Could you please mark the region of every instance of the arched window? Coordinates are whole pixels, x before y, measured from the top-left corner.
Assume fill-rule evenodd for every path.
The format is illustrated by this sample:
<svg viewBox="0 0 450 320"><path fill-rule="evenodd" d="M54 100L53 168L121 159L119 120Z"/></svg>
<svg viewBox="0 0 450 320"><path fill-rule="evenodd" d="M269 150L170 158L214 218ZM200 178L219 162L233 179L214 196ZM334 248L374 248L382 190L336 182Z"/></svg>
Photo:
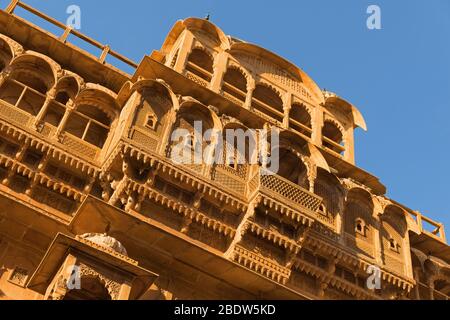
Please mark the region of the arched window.
<svg viewBox="0 0 450 320"><path fill-rule="evenodd" d="M334 220L337 215L338 215L339 211L342 194L339 186L340 184L336 177L331 174L320 168L319 168L317 173L317 177L315 181L314 188L314 192L323 199L323 205L322 212L325 216L331 220Z"/></svg>
<svg viewBox="0 0 450 320"><path fill-rule="evenodd" d="M388 205L385 209L384 213L381 217L381 227L382 225L381 233L382 241L385 252L390 253L395 253L400 255L401 251L399 250L401 249L407 228L407 223L403 212L401 208L392 205Z"/></svg>
<svg viewBox="0 0 450 320"><path fill-rule="evenodd" d="M364 237L366 237L366 225L363 219L359 218L357 218L355 222L355 232L359 234Z"/></svg>
<svg viewBox="0 0 450 320"><path fill-rule="evenodd" d="M13 56L13 54L11 48L7 42L5 40L1 39L0 40L0 71L2 71L7 67L11 60Z"/></svg>
<svg viewBox="0 0 450 320"><path fill-rule="evenodd" d="M112 300L111 296L102 281L95 277L84 277L80 279L81 289L74 289L67 292L63 300L84 300L82 301L91 300L101 300L103 301Z"/></svg>
<svg viewBox="0 0 450 320"><path fill-rule="evenodd" d="M252 107L262 113L282 123L284 117L283 102L281 98L276 91L264 85L258 84L255 88L252 99Z"/></svg>
<svg viewBox="0 0 450 320"><path fill-rule="evenodd" d="M224 76L223 83L223 91L226 97L231 96L232 101L240 105L244 104L246 100L247 92L247 80L241 72L235 68L229 68Z"/></svg>
<svg viewBox="0 0 450 320"><path fill-rule="evenodd" d="M214 129L214 124L210 110L203 106L195 103L187 103L183 104L178 113L172 134L170 138L171 143L168 154L167 156L177 163L185 164L194 169L201 169L205 163L203 153L209 144L205 137L205 133L210 129Z"/></svg>
<svg viewBox="0 0 450 320"><path fill-rule="evenodd" d="M74 101L79 89L78 83L74 77L69 76L63 78L57 83L56 88L56 94L54 98L50 103L44 113L42 120L43 123L49 124L54 127L58 127L66 111L66 105L70 100Z"/></svg>
<svg viewBox="0 0 450 320"><path fill-rule="evenodd" d="M307 169L305 165L299 156L293 153L292 151L285 148L280 148L279 153L279 159L281 160L279 166L278 175L300 186L305 189L309 190L309 182L308 178Z"/></svg>
<svg viewBox="0 0 450 320"><path fill-rule="evenodd" d="M363 236L371 240L372 231L371 227L372 215L374 206L372 200L370 196L366 191L355 188L350 190L348 194L346 203L344 216L345 224L345 231L349 234L355 236Z"/></svg>
<svg viewBox="0 0 450 320"><path fill-rule="evenodd" d="M73 111L69 117L65 127L65 131L87 142L100 148L102 148L107 138L110 129L111 121L107 115L100 109L94 106L84 104L77 106L76 111Z"/></svg>
<svg viewBox="0 0 450 320"><path fill-rule="evenodd" d="M4 83L0 89L0 99L5 101L29 114L36 116L39 112L44 104L48 90L54 85L55 76L51 67L44 59L31 55L26 54L13 60L10 66L11 73L9 77Z"/></svg>
<svg viewBox="0 0 450 320"><path fill-rule="evenodd" d="M211 81L213 73L213 60L211 56L203 50L197 48L193 49L188 58L186 66L186 70L190 73L195 75L194 76L198 77L204 80L208 83Z"/></svg>
<svg viewBox="0 0 450 320"><path fill-rule="evenodd" d="M305 106L301 104L293 104L290 113L289 123L291 128L296 131L308 137L311 137L312 131L311 116Z"/></svg>
<svg viewBox="0 0 450 320"><path fill-rule="evenodd" d="M342 154L345 150L343 138L343 134L339 128L332 122L328 121L325 121L322 131L322 133L323 145L327 148L339 154Z"/></svg>
<svg viewBox="0 0 450 320"><path fill-rule="evenodd" d="M247 177L249 163L256 163L256 137L251 130L247 130L247 128L239 124L231 123L226 125L222 132L222 144L220 152L217 159L218 167L228 169L226 170L244 179Z"/></svg>

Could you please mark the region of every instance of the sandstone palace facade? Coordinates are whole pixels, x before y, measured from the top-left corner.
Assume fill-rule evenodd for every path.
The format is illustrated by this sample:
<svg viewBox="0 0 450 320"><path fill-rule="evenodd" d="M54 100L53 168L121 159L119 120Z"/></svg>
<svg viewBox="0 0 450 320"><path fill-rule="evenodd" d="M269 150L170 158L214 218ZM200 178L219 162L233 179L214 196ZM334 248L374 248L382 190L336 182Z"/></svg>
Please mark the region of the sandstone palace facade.
<svg viewBox="0 0 450 320"><path fill-rule="evenodd" d="M386 196L386 188L377 178L354 164L354 129L367 129L363 117L356 107L334 93L321 90L313 80L299 68L268 50L226 35L208 20L192 18L177 22L168 35L162 47L136 64L116 52L19 1L13 1L0 17L0 299L60 300L93 299L397 299L431 299L448 300L450 293L450 250L446 242L443 226ZM203 129L259 129L276 127L280 129L280 168L276 175L262 175L259 164L178 164L170 159L171 134L177 127L193 132L194 121L202 121ZM60 28L60 34L52 34L13 13L18 6ZM381 288L368 288L367 281L377 267L380 272ZM75 38L99 49L98 57L73 44ZM117 59L135 69L131 74L113 66L110 59ZM233 153L236 146L228 143L226 149Z"/></svg>

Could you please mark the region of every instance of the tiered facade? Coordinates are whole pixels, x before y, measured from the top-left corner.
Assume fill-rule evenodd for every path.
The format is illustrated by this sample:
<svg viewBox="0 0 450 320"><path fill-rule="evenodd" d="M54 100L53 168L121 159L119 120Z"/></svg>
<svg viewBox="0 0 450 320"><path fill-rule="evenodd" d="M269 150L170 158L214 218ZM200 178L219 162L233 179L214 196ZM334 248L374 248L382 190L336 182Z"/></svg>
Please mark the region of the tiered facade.
<svg viewBox="0 0 450 320"><path fill-rule="evenodd" d="M37 13L22 2L14 1L0 16L0 297L6 299L448 299L450 292L450 251L445 239L443 226L385 196L386 188L373 176L354 165L354 129L366 129L365 121L355 106L331 92L322 91L308 75L284 59L260 47L228 36L207 20L191 18L176 23L162 47L136 65L110 49L67 27L56 36L14 15L16 5ZM281 165L276 175L263 175L259 164L176 164L170 156L172 132L180 127L193 133L195 121L201 121L205 130L279 128ZM77 36L102 49L101 57L95 57L70 43L71 36ZM381 270L381 289L369 289L366 282L374 265ZM107 63L111 55L137 68L133 76ZM73 279L74 265L81 279L81 288L72 288L67 284ZM45 15L39 14L56 26L65 27ZM235 154L235 145L225 144Z"/></svg>

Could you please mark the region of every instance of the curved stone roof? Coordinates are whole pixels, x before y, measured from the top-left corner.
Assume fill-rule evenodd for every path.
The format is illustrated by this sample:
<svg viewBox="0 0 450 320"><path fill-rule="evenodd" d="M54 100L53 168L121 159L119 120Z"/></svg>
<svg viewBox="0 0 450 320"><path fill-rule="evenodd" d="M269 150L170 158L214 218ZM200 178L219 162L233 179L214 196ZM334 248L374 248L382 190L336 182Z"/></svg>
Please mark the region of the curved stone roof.
<svg viewBox="0 0 450 320"><path fill-rule="evenodd" d="M105 234L92 233L88 233L80 236L79 237L83 239L87 240L107 249L112 250L122 255L127 256L128 256L127 252L124 246L117 240L116 239Z"/></svg>

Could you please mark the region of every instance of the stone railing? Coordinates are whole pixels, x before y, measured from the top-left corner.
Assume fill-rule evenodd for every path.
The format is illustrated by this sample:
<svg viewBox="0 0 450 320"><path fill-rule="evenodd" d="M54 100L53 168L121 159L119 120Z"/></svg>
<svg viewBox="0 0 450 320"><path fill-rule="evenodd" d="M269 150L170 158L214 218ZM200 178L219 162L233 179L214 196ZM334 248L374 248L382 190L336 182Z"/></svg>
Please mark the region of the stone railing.
<svg viewBox="0 0 450 320"><path fill-rule="evenodd" d="M13 106L6 102L2 100L0 100L0 116L7 120L25 127L28 126L34 117L31 116L31 115L24 111L18 108Z"/></svg>
<svg viewBox="0 0 450 320"><path fill-rule="evenodd" d="M264 191L272 196L279 198L281 197L281 201L286 200L295 206L299 205L313 212L317 212L322 201L320 197L289 181L280 176L274 174L268 175L261 174L260 179L260 187L261 191Z"/></svg>
<svg viewBox="0 0 450 320"><path fill-rule="evenodd" d="M90 160L95 160L97 156L101 149L90 144L66 132L61 135L60 142L71 150Z"/></svg>

